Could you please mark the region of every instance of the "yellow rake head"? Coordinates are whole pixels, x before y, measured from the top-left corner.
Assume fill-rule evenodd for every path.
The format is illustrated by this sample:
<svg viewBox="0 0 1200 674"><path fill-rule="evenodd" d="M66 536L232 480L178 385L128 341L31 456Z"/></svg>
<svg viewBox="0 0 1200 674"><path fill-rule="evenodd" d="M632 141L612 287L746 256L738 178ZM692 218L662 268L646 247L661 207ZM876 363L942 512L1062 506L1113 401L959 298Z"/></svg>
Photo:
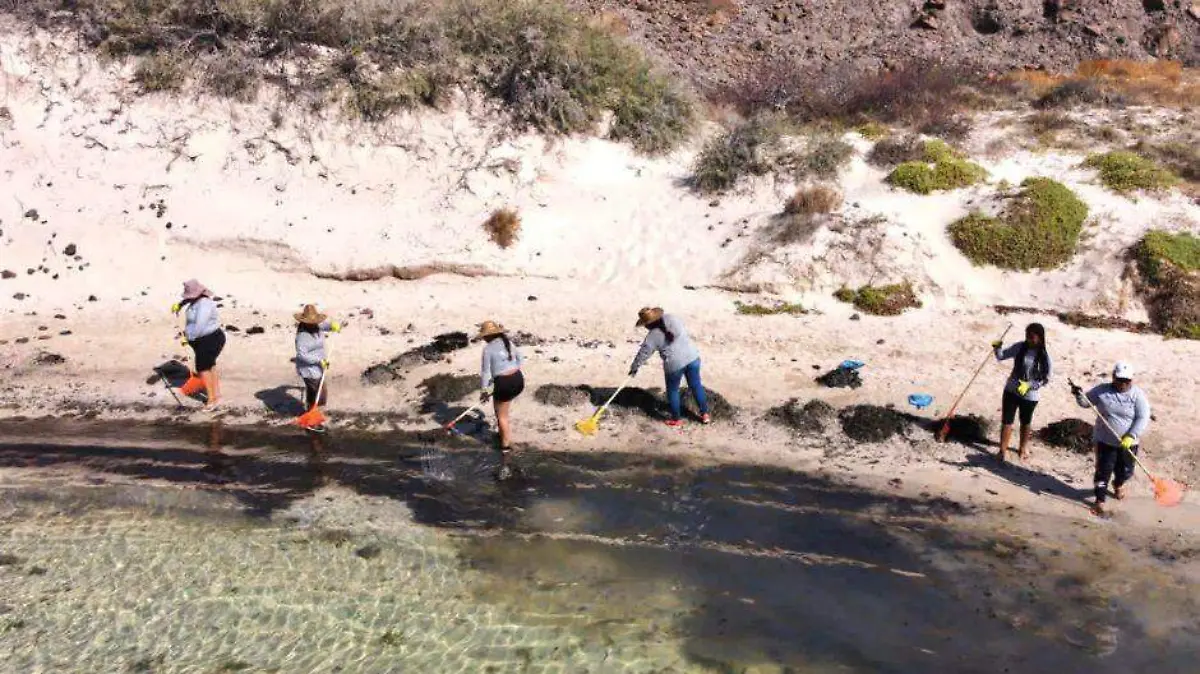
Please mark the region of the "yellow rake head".
<svg viewBox="0 0 1200 674"><path fill-rule="evenodd" d="M598 414L577 422L575 426L576 430L582 434L590 436L597 434L599 427L599 416Z"/></svg>

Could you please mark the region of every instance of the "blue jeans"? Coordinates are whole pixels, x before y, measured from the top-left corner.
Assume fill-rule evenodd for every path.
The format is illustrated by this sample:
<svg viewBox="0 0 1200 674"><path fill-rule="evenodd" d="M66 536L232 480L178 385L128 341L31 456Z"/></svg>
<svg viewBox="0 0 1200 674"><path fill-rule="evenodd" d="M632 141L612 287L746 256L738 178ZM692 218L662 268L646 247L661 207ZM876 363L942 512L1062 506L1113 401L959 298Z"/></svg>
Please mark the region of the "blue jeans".
<svg viewBox="0 0 1200 674"><path fill-rule="evenodd" d="M705 391L701 381L700 372L701 362L698 358L678 371L665 373L665 381L669 406L672 419L680 419L682 415L680 386L682 379L686 378L689 389L695 398L701 414L708 414L708 408Z"/></svg>

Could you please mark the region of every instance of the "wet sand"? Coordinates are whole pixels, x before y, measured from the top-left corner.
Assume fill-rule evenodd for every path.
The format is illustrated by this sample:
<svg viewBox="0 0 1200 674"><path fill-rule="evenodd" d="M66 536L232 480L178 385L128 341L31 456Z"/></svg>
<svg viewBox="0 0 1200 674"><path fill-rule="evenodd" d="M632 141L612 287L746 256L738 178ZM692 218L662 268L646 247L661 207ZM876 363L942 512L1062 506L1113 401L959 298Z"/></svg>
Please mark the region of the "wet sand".
<svg viewBox="0 0 1200 674"><path fill-rule="evenodd" d="M930 494L916 498L880 493L792 470L619 453L523 452L523 479L494 483L495 455L468 439L416 434L306 436L286 429L43 420L0 423L0 671L557 672L871 672L1126 671L1192 672L1200 641L1195 540L1177 534L965 506Z"/></svg>

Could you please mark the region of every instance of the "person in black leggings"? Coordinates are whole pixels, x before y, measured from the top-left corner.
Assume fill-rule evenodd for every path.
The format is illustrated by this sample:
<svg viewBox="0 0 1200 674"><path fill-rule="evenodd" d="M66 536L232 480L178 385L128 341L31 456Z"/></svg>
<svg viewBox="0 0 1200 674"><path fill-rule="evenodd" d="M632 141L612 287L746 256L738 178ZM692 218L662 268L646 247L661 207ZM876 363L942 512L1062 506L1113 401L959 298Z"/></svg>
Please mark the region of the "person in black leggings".
<svg viewBox="0 0 1200 674"><path fill-rule="evenodd" d="M524 361L523 356L507 334L503 326L493 321L485 321L480 327L480 331L476 338L486 342L482 355L481 374L481 402L493 401L498 429L498 443L501 454L501 464L498 474L499 479L505 479L512 474L510 459L512 438L510 418L511 403L524 391L525 382L521 367Z"/></svg>
<svg viewBox="0 0 1200 674"><path fill-rule="evenodd" d="M1013 367L1006 382L1002 398L1002 428L997 458L1002 463L1006 461L1006 454L1012 437L1013 425L1019 413L1020 431L1019 454L1023 462L1028 460L1032 416L1040 398L1039 392L1049 381L1052 368L1051 360L1048 353L1044 327L1038 323L1030 323L1025 330L1025 340L1003 348L1002 342L998 340L992 344L997 361L1014 360Z"/></svg>

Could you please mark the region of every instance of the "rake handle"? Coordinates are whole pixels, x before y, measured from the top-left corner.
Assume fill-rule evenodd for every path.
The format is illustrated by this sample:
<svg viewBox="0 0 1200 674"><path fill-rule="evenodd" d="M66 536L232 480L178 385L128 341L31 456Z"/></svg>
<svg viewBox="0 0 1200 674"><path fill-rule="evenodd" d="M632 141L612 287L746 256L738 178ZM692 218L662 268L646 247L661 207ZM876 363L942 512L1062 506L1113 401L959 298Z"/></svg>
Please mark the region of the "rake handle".
<svg viewBox="0 0 1200 674"><path fill-rule="evenodd" d="M1157 482L1157 478L1140 460L1136 453L1131 450L1126 450L1134 460L1136 464L1140 467L1153 482ZM1113 436L1119 438L1120 436L1107 419L1097 408L1096 411L1097 417Z"/></svg>
<svg viewBox="0 0 1200 674"><path fill-rule="evenodd" d="M995 355L990 353L979 365L963 390L953 404L944 419L942 430L943 435L948 430L949 424L962 400L982 370ZM999 339L1001 342L1011 329L1013 324L1009 323Z"/></svg>
<svg viewBox="0 0 1200 674"><path fill-rule="evenodd" d="M321 395L323 391L323 388L327 373L327 368L322 367L322 371L318 386L317 392L312 406L309 411L315 410L320 404ZM328 340L327 343L326 351L324 360L329 361L329 353L331 350L328 345Z"/></svg>
<svg viewBox="0 0 1200 674"><path fill-rule="evenodd" d="M481 402L477 402L468 408L444 427L447 430L453 430L455 425L461 420L467 416L472 412L480 408L483 403Z"/></svg>
<svg viewBox="0 0 1200 674"><path fill-rule="evenodd" d="M633 377L628 375L627 377L617 388L604 404L596 410L592 417L594 419L598 419L601 414L607 409L625 387L632 381Z"/></svg>

